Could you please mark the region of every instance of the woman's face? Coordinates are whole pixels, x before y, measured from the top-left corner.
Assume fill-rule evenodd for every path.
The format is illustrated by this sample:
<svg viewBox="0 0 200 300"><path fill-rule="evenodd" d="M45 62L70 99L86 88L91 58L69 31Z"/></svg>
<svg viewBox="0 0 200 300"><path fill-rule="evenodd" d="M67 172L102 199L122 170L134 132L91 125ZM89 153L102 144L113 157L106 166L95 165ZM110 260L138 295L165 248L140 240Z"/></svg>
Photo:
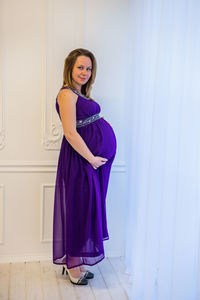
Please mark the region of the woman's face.
<svg viewBox="0 0 200 300"><path fill-rule="evenodd" d="M76 61L72 70L72 80L74 85L79 91L81 90L81 86L87 83L87 82L91 76L92 72L92 62L90 58L82 55L77 57Z"/></svg>

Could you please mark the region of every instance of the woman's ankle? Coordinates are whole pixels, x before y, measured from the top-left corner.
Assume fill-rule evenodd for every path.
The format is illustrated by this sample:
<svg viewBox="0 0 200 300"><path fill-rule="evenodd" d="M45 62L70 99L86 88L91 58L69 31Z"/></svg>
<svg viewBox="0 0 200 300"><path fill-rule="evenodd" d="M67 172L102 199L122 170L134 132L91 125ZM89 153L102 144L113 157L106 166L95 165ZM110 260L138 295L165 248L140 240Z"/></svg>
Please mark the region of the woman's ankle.
<svg viewBox="0 0 200 300"><path fill-rule="evenodd" d="M85 265L81 265L80 267L80 271L83 272L87 271L86 270L84 266Z"/></svg>
<svg viewBox="0 0 200 300"><path fill-rule="evenodd" d="M68 269L68 271L69 271L71 276L77 278L82 276L80 275L82 275L80 270L79 267L75 267L75 268Z"/></svg>

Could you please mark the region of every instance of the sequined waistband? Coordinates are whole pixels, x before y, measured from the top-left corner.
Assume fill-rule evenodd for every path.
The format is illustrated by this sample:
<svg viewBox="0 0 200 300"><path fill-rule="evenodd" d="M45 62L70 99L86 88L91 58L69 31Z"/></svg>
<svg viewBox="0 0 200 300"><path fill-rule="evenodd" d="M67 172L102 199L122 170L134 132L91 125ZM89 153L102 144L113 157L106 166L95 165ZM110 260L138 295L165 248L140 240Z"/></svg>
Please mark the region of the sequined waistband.
<svg viewBox="0 0 200 300"><path fill-rule="evenodd" d="M100 118L102 117L98 114L95 114L89 117L84 119L80 119L76 121L76 127L81 127L89 124L95 121Z"/></svg>

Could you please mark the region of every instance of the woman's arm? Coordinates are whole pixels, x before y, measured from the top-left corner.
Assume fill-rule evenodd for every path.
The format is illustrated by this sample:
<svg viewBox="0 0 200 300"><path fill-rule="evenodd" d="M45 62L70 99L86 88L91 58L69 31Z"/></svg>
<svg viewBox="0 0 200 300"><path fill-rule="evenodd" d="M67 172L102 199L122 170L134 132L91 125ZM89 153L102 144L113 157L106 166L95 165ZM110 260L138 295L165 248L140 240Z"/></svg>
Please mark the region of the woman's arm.
<svg viewBox="0 0 200 300"><path fill-rule="evenodd" d="M57 101L58 101L60 114L64 133L65 137L74 149L90 163L92 163L93 162L95 157L89 149L84 141L77 131L76 128L76 103L78 96L70 90L68 89L66 90L61 90L59 93Z"/></svg>

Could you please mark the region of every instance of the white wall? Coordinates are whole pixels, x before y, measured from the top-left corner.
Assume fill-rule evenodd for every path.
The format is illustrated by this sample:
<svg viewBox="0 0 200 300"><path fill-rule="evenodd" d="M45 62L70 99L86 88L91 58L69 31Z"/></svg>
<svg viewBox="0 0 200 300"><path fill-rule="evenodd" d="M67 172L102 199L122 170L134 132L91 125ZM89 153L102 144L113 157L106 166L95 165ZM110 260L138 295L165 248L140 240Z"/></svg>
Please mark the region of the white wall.
<svg viewBox="0 0 200 300"><path fill-rule="evenodd" d="M104 117L112 124L117 136L118 145L116 158L113 165L107 199L108 225L110 240L105 242L106 256L115 256L124 255L124 236L126 199L124 198L126 173L124 143L124 129L123 125L125 100L125 78L128 19L128 0L120 0L56 1L22 0L16 1L2 0L0 9L1 15L0 54L0 262L41 259L51 258L52 252L52 227L54 187L61 138L63 134L61 124L55 110L55 99L62 82L64 59L72 49L79 47L90 49L96 55L98 66L96 83L93 88L92 95L101 106Z"/></svg>

